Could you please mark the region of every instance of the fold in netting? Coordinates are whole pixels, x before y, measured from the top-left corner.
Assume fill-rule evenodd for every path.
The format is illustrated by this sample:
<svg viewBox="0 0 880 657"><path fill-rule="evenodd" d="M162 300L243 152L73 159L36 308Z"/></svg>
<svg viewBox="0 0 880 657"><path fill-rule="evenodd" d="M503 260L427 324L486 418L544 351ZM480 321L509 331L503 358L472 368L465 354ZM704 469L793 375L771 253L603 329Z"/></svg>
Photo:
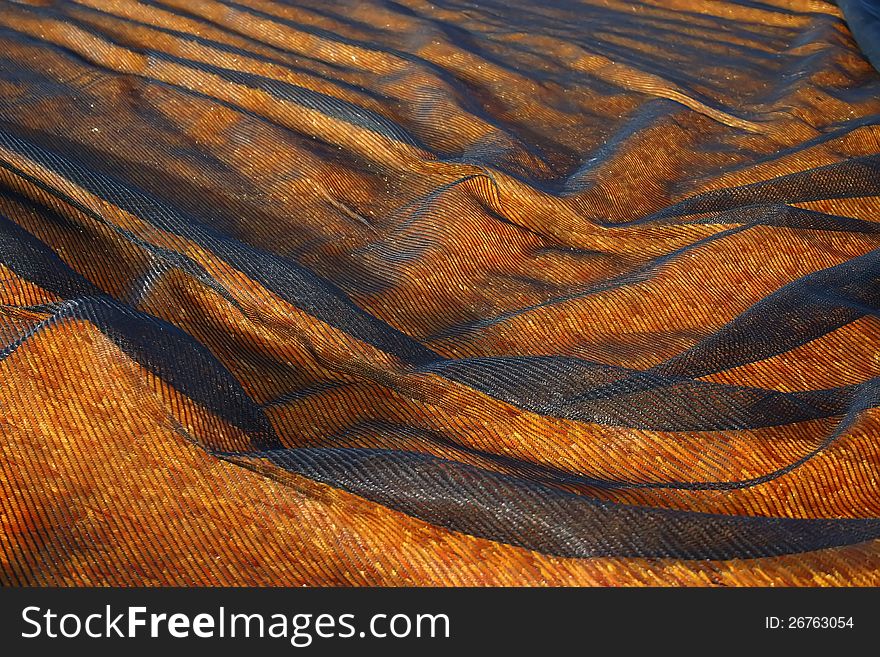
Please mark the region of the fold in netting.
<svg viewBox="0 0 880 657"><path fill-rule="evenodd" d="M873 3L817 0L523 3L319 2L140 0L0 1L0 582L9 585L880 585L880 92Z"/></svg>

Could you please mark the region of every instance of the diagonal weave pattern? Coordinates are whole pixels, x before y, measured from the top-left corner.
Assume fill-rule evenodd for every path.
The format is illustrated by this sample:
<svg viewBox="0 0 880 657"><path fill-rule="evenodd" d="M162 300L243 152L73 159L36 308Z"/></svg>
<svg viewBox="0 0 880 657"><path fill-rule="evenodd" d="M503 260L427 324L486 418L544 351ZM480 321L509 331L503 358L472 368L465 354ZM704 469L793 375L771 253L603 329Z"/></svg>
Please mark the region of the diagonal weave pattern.
<svg viewBox="0 0 880 657"><path fill-rule="evenodd" d="M670 0L527 3L400 0L340 3L251 0L27 0L0 4L0 583L92 585L880 584L880 77L860 52L836 5L818 0Z"/></svg>

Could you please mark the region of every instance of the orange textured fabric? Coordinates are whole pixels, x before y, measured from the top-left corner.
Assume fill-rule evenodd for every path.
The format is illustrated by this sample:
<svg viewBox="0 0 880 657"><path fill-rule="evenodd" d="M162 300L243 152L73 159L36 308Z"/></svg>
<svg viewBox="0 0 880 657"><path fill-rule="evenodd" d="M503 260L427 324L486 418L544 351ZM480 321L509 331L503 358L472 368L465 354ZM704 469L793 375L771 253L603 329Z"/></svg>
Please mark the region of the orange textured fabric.
<svg viewBox="0 0 880 657"><path fill-rule="evenodd" d="M271 2L267 0L32 0L0 4L0 583L12 585L878 585L880 573L880 75L862 55L836 5L821 0L584 2Z"/></svg>

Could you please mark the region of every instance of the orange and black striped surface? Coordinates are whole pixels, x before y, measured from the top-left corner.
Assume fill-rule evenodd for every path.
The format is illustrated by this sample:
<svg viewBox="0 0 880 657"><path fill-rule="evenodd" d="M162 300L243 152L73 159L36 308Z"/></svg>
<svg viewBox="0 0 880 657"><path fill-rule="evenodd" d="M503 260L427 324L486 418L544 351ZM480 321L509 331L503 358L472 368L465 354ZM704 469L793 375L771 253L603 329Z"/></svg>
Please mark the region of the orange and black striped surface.
<svg viewBox="0 0 880 657"><path fill-rule="evenodd" d="M880 585L880 76L863 56L836 5L822 0L597 0L539 3L385 0L339 3L254 0L25 0L0 4L0 580L6 585Z"/></svg>

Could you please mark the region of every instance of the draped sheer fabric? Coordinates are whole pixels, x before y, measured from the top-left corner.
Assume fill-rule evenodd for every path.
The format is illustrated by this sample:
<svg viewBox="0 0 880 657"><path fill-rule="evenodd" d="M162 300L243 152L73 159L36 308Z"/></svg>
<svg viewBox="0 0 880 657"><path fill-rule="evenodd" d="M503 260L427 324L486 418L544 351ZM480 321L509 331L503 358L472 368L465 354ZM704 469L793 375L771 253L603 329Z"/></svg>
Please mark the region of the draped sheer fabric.
<svg viewBox="0 0 880 657"><path fill-rule="evenodd" d="M822 0L503 2L188 0L0 1L0 582L17 585L308 585L880 584L880 76L860 50L836 5Z"/></svg>

